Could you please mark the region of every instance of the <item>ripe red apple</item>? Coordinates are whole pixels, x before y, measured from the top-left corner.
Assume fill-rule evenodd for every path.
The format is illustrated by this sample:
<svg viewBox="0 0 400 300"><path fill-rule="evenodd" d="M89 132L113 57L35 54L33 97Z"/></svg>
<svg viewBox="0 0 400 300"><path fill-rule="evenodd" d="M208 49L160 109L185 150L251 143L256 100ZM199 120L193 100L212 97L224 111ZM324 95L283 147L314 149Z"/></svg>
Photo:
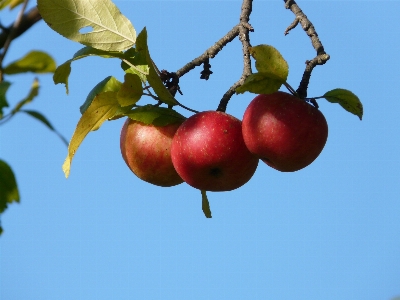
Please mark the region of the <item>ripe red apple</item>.
<svg viewBox="0 0 400 300"><path fill-rule="evenodd" d="M128 118L122 128L120 139L120 147L123 159L134 174L141 179L155 185L164 187L173 186L182 183L183 181L174 169L171 159L171 143L174 135L181 123L175 123L160 127L145 124Z"/></svg>
<svg viewBox="0 0 400 300"><path fill-rule="evenodd" d="M187 119L178 129L173 139L172 143L171 152L173 165L180 176L190 185L200 190L215 191L227 191L235 189L245 184L253 176L258 164L258 158L251 154L244 144L241 128L241 121L234 117L223 112L215 111L204 111L196 114Z"/></svg>
<svg viewBox="0 0 400 300"><path fill-rule="evenodd" d="M244 114L242 126L242 130L245 143L250 152L256 155L268 165L280 171L287 172L291 172L299 170L311 164L320 154L327 140L328 132L328 128L326 120L322 113L316 108L304 101L290 94L279 91L275 93L266 95L258 95L251 101Z"/></svg>

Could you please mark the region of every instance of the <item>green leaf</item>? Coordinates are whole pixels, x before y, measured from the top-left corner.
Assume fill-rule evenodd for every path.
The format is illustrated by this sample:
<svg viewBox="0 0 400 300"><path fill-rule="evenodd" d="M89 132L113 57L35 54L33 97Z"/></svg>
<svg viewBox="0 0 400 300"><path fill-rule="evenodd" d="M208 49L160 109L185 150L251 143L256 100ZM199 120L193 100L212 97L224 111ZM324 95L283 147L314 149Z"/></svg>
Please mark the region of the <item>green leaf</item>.
<svg viewBox="0 0 400 300"><path fill-rule="evenodd" d="M78 123L74 133L69 144L68 150L68 154L62 167L62 168L67 179L68 178L70 171L72 159L81 143L89 132L99 129L103 122L113 117L120 107L118 103L117 96L116 92L109 91L98 94L94 99L87 110L83 114Z"/></svg>
<svg viewBox="0 0 400 300"><path fill-rule="evenodd" d="M255 65L258 72L263 73L271 74L273 76L278 80L279 78L282 82L286 82L288 75L289 67L286 61L277 49L269 45L259 45L254 47L250 47L250 53L256 61Z"/></svg>
<svg viewBox="0 0 400 300"><path fill-rule="evenodd" d="M20 111L25 113L40 121L41 122L51 130L58 135L61 140L62 140L64 144L68 146L68 142L65 137L60 134L51 124L44 115L36 111L28 110L20 110Z"/></svg>
<svg viewBox="0 0 400 300"><path fill-rule="evenodd" d="M202 208L203 212L207 219L208 218L212 218L211 210L210 207L208 199L206 192L207 191L201 190L202 200Z"/></svg>
<svg viewBox="0 0 400 300"><path fill-rule="evenodd" d="M247 91L252 93L259 94L270 94L278 91L281 86L285 81L282 81L281 79L270 73L254 73L247 77L243 85L238 87L236 90L237 93L243 93Z"/></svg>
<svg viewBox="0 0 400 300"><path fill-rule="evenodd" d="M2 119L3 115L3 109L4 107L8 107L9 105L6 99L6 93L11 84L10 82L4 81L2 82L0 82L0 119Z"/></svg>
<svg viewBox="0 0 400 300"><path fill-rule="evenodd" d="M37 78L35 78L30 90L28 96L23 99L19 102L17 104L13 109L11 113L14 114L18 112L22 107L29 103L38 95L39 91L39 86L40 88L39 82Z"/></svg>
<svg viewBox="0 0 400 300"><path fill-rule="evenodd" d="M147 80L147 76L149 75L149 67L147 63L146 57L142 54L138 52L133 48L127 50L124 54L125 58L121 63L121 67L126 73L135 74L139 76L141 80L144 84Z"/></svg>
<svg viewBox="0 0 400 300"><path fill-rule="evenodd" d="M89 93L84 103L80 108L80 112L83 114L88 108L91 104L94 98L99 94L105 92L117 92L121 89L122 83L112 76L108 76L103 80L96 85Z"/></svg>
<svg viewBox="0 0 400 300"><path fill-rule="evenodd" d="M20 202L20 197L18 189L16 180L13 172L10 166L4 161L0 159L0 213L4 212L8 205L14 202Z"/></svg>
<svg viewBox="0 0 400 300"><path fill-rule="evenodd" d="M121 87L117 94L118 101L121 106L124 107L128 106L133 105L140 99L143 93L142 81L141 80L139 76L135 74L131 74L127 73L124 77L124 82Z"/></svg>
<svg viewBox="0 0 400 300"><path fill-rule="evenodd" d="M125 114L127 116L133 120L141 122L148 125L153 124L151 125L158 126L164 126L175 123L179 122L183 122L186 118L172 109L170 108L161 107L150 105L139 107Z"/></svg>
<svg viewBox="0 0 400 300"><path fill-rule="evenodd" d="M68 60L59 66L55 71L53 76L53 80L55 84L61 83L65 84L67 94L69 93L68 84L68 79L71 72L71 63L76 60L84 58L90 56L99 56L105 58L118 58L122 59L125 57L123 52L113 51L106 51L100 50L90 47L85 47L77 51L73 56L73 58Z"/></svg>
<svg viewBox="0 0 400 300"><path fill-rule="evenodd" d="M4 73L9 75L14 74L29 72L38 73L53 73L56 68L56 64L53 58L48 54L44 52L40 51L31 51L21 59L13 62L4 68Z"/></svg>
<svg viewBox="0 0 400 300"><path fill-rule="evenodd" d="M37 0L38 8L42 17L49 27L65 37L69 39L94 48L109 51L123 51L133 46L136 40L136 33L131 23L118 9L110 0L93 0L87 1L65 0ZM80 33L80 29L91 29L86 33Z"/></svg>
<svg viewBox="0 0 400 300"><path fill-rule="evenodd" d="M349 90L343 89L337 88L339 89L334 89L324 94L323 97L327 100L332 103L339 103L344 109L357 116L362 120L363 114L363 106L361 102L357 96Z"/></svg>
<svg viewBox="0 0 400 300"><path fill-rule="evenodd" d="M176 99L175 99L164 85L162 81L159 76L158 72L156 71L156 67L151 58L148 50L147 39L147 31L145 27L138 36L136 46L136 50L146 58L146 61L149 67L149 75L147 76L147 80L161 101L169 105L177 105L178 103Z"/></svg>

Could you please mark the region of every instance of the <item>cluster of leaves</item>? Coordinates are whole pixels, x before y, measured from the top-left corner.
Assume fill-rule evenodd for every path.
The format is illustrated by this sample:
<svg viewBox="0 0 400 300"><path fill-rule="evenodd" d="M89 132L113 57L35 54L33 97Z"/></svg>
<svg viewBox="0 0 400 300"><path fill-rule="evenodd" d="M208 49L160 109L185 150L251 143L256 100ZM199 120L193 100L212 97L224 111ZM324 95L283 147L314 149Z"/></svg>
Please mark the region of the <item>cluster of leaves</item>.
<svg viewBox="0 0 400 300"><path fill-rule="evenodd" d="M40 87L38 78L34 78L31 87L26 96L11 107L6 95L7 92L13 83L7 79L12 75L17 75L25 73L33 73L38 74L53 73L56 69L56 64L53 58L45 52L32 50L21 58L4 66L0 65L0 126L9 121L18 114L23 113L39 121L57 134L67 146L67 140L60 135L43 114L37 111L24 108L29 104L38 96ZM10 203L20 201L20 197L15 176L10 166L4 160L0 160L0 213L1 215ZM22 0L8 0L0 2L0 10L8 7L12 9L25 1ZM6 50L1 53L1 61L3 60ZM4 231L0 225L0 234Z"/></svg>

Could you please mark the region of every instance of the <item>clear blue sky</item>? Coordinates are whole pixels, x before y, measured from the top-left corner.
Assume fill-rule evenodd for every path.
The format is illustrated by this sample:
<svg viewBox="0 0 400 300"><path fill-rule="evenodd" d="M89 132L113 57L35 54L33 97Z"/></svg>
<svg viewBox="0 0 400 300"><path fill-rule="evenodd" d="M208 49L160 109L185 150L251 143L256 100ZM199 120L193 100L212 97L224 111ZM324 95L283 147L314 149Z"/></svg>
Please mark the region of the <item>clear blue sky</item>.
<svg viewBox="0 0 400 300"><path fill-rule="evenodd" d="M0 300L125 299L260 299L389 300L400 295L400 105L399 97L400 1L299 1L299 5L314 24L330 59L326 65L316 68L309 87L309 95L318 96L333 88L346 88L357 94L365 105L363 121L341 109L339 105L320 100L320 108L329 123L328 142L319 158L307 168L294 173L280 173L261 163L253 179L240 189L225 193L208 193L214 218L206 219L202 213L200 192L184 184L171 188L154 187L136 178L121 159L118 136L124 120L105 123L100 130L89 134L75 155L69 179L65 179L61 166L68 151L56 136L35 120L21 114L0 128L0 158L6 160L16 173L21 195L21 203L10 206L1 219L5 231L0 240ZM123 14L129 18L138 32L147 26L150 51L159 68L175 71L213 44L238 22L241 1L134 1L115 1ZM28 107L43 112L56 128L69 139L80 116L79 108L94 85L110 74L122 80L119 61L90 58L73 63L68 96L63 86L53 84L51 75L41 76L40 96ZM272 44L283 54L290 66L289 83L297 88L307 59L316 56L309 39L299 26L286 37L282 33L293 20L293 14L283 8L283 1L255 1L250 22L256 30L251 35L251 44ZM184 96L177 96L181 102L197 110L215 110L221 96L241 75L241 44L236 39L211 61L213 73L209 81L199 81L200 67L183 77L180 83ZM32 49L47 50L60 65L82 46L57 35L42 22L12 44L5 63L18 59ZM9 102L14 103L26 95L34 76L8 77L14 83L8 94ZM231 99L227 112L240 118L254 95L248 93ZM2 23L8 25L17 12L6 16L1 12ZM178 110L187 116L191 113Z"/></svg>

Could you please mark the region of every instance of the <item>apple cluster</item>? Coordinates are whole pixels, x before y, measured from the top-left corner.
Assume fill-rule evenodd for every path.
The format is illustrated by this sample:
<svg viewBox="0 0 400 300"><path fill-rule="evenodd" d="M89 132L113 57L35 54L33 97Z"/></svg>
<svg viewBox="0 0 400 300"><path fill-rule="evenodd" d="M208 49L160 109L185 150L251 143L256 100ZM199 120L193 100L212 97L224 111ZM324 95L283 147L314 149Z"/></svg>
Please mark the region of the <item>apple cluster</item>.
<svg viewBox="0 0 400 300"><path fill-rule="evenodd" d="M185 182L197 189L208 191L228 191L236 189L248 182L255 172L260 159L270 167L283 172L294 172L311 164L320 154L327 140L328 130L326 119L318 109L304 101L288 93L278 92L268 95L257 95L246 108L242 121L224 112L216 111L206 111L195 114L184 121L160 127L145 124L128 118L121 131L120 146L123 158L133 173L142 180L162 187L173 186Z"/></svg>

